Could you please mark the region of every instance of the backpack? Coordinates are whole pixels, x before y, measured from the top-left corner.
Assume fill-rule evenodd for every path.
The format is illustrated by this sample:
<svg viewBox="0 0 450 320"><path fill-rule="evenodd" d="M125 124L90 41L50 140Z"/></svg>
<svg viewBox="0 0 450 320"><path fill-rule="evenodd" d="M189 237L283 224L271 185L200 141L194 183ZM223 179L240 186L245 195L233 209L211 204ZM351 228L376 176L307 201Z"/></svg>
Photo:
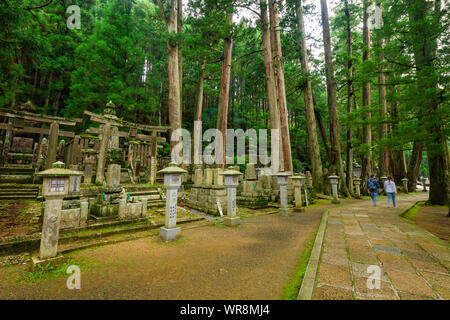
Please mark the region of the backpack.
<svg viewBox="0 0 450 320"><path fill-rule="evenodd" d="M375 180L373 179L369 179L367 185L369 190L371 191L375 191L377 188L375 184Z"/></svg>

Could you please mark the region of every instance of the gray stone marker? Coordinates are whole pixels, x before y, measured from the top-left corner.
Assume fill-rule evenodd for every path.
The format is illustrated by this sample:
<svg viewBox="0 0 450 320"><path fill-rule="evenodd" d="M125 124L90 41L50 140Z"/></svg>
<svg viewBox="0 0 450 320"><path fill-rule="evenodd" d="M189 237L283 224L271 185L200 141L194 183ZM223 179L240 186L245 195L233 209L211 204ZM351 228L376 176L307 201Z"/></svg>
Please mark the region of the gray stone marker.
<svg viewBox="0 0 450 320"><path fill-rule="evenodd" d="M355 186L356 192L356 197L358 198L362 197L361 196L360 188L361 180L360 178L355 178L354 177L353 182Z"/></svg>
<svg viewBox="0 0 450 320"><path fill-rule="evenodd" d="M339 204L340 202L338 196L338 185L339 177L335 175L334 175L327 177L329 178L332 189L333 200L332 201L333 204Z"/></svg>
<svg viewBox="0 0 450 320"><path fill-rule="evenodd" d="M424 177L422 177L422 181L420 182L422 182L423 190L421 191L426 192L427 192L426 183L427 179Z"/></svg>
<svg viewBox="0 0 450 320"><path fill-rule="evenodd" d="M277 177L277 181L280 189L280 203L279 214L282 215L289 215L288 206L287 193L288 177L292 175L290 174L292 173L281 171L280 172L273 175Z"/></svg>
<svg viewBox="0 0 450 320"><path fill-rule="evenodd" d="M43 184L42 193L45 199L44 208L44 217L40 247L39 259L33 257L33 264L42 263L57 256L57 252L61 211L62 207L63 199L69 192L69 180L71 176L81 176L83 173L76 171L68 170L64 168L64 163L60 162L57 162L52 165L52 168L38 173L36 175L43 177Z"/></svg>
<svg viewBox="0 0 450 320"><path fill-rule="evenodd" d="M300 174L301 175L296 176L292 176L291 178L293 182L294 188L295 208L296 211L304 211L302 197L302 187L306 178L305 176Z"/></svg>
<svg viewBox="0 0 450 320"><path fill-rule="evenodd" d="M224 184L227 189L227 215L224 219L224 224L228 226L235 226L240 224L240 218L236 216L236 189L239 184L239 176L243 174L238 171L228 169L228 170L221 172L220 175L224 176Z"/></svg>
<svg viewBox="0 0 450 320"><path fill-rule="evenodd" d="M174 240L181 229L176 227L177 203L177 193L180 186L181 186L182 174L188 172L185 170L180 168L174 163L170 163L168 167L164 169L159 171L159 172L164 174L164 186L166 189L166 197L165 220L165 226L160 228L160 235L165 241Z"/></svg>
<svg viewBox="0 0 450 320"><path fill-rule="evenodd" d="M403 178L402 181L405 194L406 193L408 193L408 180L407 178Z"/></svg>
<svg viewBox="0 0 450 320"><path fill-rule="evenodd" d="M381 176L383 177L380 177L381 186L383 190L383 192L386 196L386 191L384 189L384 183L387 179L387 177L385 176Z"/></svg>

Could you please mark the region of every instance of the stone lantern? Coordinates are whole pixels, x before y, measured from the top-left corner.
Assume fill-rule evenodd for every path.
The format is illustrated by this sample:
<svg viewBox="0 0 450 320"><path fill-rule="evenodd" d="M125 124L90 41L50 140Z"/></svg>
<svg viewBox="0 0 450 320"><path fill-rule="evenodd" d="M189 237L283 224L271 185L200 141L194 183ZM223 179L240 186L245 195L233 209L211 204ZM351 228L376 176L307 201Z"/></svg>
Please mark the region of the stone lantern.
<svg viewBox="0 0 450 320"><path fill-rule="evenodd" d="M384 194L386 195L386 191L384 189L384 183L387 179L387 177L385 176L381 176L383 177L380 177L381 186L383 189Z"/></svg>
<svg viewBox="0 0 450 320"><path fill-rule="evenodd" d="M166 195L165 222L165 226L160 228L160 235L163 239L167 241L175 239L177 234L182 230L176 227L177 203L177 193L182 181L182 174L187 172L187 171L179 167L174 163L172 161L169 166L159 172L164 174L164 186L167 190Z"/></svg>
<svg viewBox="0 0 450 320"><path fill-rule="evenodd" d="M240 218L236 216L236 189L239 183L239 176L243 174L238 171L229 169L219 173L224 176L224 185L227 189L227 215L224 219L224 224L228 226L234 226L240 224Z"/></svg>
<svg viewBox="0 0 450 320"><path fill-rule="evenodd" d="M292 176L291 178L293 182L294 189L295 205L295 210L298 211L304 211L302 199L302 186L303 186L306 179L307 178L303 175L301 174L297 176Z"/></svg>
<svg viewBox="0 0 450 320"><path fill-rule="evenodd" d="M332 187L332 192L333 198L332 203L337 204L341 203L340 202L338 198L338 185L339 177L335 175L333 175L328 177L330 181L330 183Z"/></svg>
<svg viewBox="0 0 450 320"><path fill-rule="evenodd" d="M42 194L45 200L44 207L44 215L41 240L39 257L41 261L33 260L34 264L56 257L57 253L58 242L61 210L64 197L69 194L69 183L70 177L77 176L83 176L82 172L65 169L63 162L54 162L51 168L36 174L38 176L43 177L43 181Z"/></svg>
<svg viewBox="0 0 450 320"><path fill-rule="evenodd" d="M291 173L282 171L279 172L273 175L277 177L277 181L280 187L280 203L279 214L282 215L288 215L288 210L287 191L288 177L291 176Z"/></svg>
<svg viewBox="0 0 450 320"><path fill-rule="evenodd" d="M408 180L407 178L403 178L402 181L405 194L406 193L408 193Z"/></svg>
<svg viewBox="0 0 450 320"><path fill-rule="evenodd" d="M360 179L362 172L361 166L357 163L355 161L353 168L353 172L354 178Z"/></svg>
<svg viewBox="0 0 450 320"><path fill-rule="evenodd" d="M355 186L356 192L356 198L360 198L361 196L360 188L361 180L360 178L355 178L354 177L353 182Z"/></svg>

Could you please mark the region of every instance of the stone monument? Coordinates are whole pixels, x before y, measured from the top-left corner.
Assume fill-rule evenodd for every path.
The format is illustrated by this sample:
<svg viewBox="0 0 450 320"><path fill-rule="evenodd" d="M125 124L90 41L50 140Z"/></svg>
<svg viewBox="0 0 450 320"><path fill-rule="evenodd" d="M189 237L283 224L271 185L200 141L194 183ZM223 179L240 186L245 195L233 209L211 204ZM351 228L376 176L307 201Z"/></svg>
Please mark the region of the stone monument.
<svg viewBox="0 0 450 320"><path fill-rule="evenodd" d="M304 211L302 197L302 186L303 186L306 179L307 178L303 175L300 175L296 176L292 176L291 178L293 182L294 188L295 208L296 211Z"/></svg>
<svg viewBox="0 0 450 320"><path fill-rule="evenodd" d="M220 173L224 178L224 184L227 189L227 215L224 219L224 224L228 226L234 226L240 224L240 218L236 216L236 189L239 183L238 177L243 174L239 171L231 170L227 170Z"/></svg>
<svg viewBox="0 0 450 320"><path fill-rule="evenodd" d="M288 177L292 175L290 174L292 173L281 171L280 172L273 175L277 177L277 181L280 189L280 203L279 214L282 215L289 215L288 206L287 193Z"/></svg>
<svg viewBox="0 0 450 320"><path fill-rule="evenodd" d="M165 222L165 226L160 228L160 235L165 241L174 240L179 232L181 231L181 227L176 227L177 203L177 193L180 186L181 186L182 174L188 172L185 170L180 168L174 163L170 163L168 167L158 172L164 174L164 186L167 190L166 195Z"/></svg>
<svg viewBox="0 0 450 320"><path fill-rule="evenodd" d="M82 176L81 172L64 169L64 162L55 162L50 169L37 173L38 176L43 177L43 184L42 193L45 199L44 208L44 216L40 246L39 259L36 257L33 258L33 265L44 262L57 256L57 252L59 232L61 211L64 197L69 194L69 180L71 176Z"/></svg>
<svg viewBox="0 0 450 320"><path fill-rule="evenodd" d="M335 175L334 175L327 177L329 178L332 189L332 194L333 198L332 203L335 204L339 204L340 202L338 196L338 185L339 177Z"/></svg>

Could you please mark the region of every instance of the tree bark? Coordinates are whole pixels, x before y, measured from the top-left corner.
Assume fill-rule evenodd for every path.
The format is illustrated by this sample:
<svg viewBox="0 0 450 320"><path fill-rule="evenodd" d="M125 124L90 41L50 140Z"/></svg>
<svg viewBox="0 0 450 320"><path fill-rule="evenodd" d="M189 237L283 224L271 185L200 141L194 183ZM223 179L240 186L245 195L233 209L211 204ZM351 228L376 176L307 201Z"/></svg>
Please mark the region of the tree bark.
<svg viewBox="0 0 450 320"><path fill-rule="evenodd" d="M168 67L169 89L169 119L171 135L176 130L181 128L181 116L180 93L180 88L178 52L178 47L177 40L175 36L178 30L177 24L178 20L178 0L170 0L171 5L170 10L169 17L166 17L164 13L164 8L160 0L157 0L163 18L166 23L170 37L167 42L168 54ZM170 150L172 151L173 147L178 144L181 140L175 141L170 140Z"/></svg>
<svg viewBox="0 0 450 320"><path fill-rule="evenodd" d="M416 69L417 88L417 92L423 95L426 91L426 97L418 96L418 103L422 106L418 116L423 125L423 129L428 134L425 138L429 166L430 182L429 200L431 204L436 204L443 205L447 203L447 186L449 178L449 158L447 137L443 131L443 122L441 116L440 95L439 93L437 71L434 64L437 45L436 37L433 33L433 29L440 24L440 0L436 5L433 19L430 18L427 12L429 3L424 0L408 0L410 27L410 32L413 39L413 51Z"/></svg>
<svg viewBox="0 0 450 320"><path fill-rule="evenodd" d="M322 191L322 177L323 173L322 162L320 156L320 149L317 135L316 118L314 106L313 97L308 61L306 41L306 35L304 23L303 9L301 0L297 0L296 3L297 8L298 30L300 34L300 39L299 43L300 51L300 59L304 80L303 91L304 100L305 104L308 142L308 146L310 155L311 167L313 181L313 185L318 191Z"/></svg>
<svg viewBox="0 0 450 320"><path fill-rule="evenodd" d="M325 65L327 88L328 103L330 134L330 143L332 158L331 166L336 170L342 182L345 181L345 175L343 167L342 158L341 143L339 123L337 108L337 89L332 58L330 29L329 24L327 4L327 0L321 0L321 12L323 33L323 37L325 57ZM350 196L349 189L345 183L341 183L341 190L347 197Z"/></svg>
<svg viewBox="0 0 450 320"><path fill-rule="evenodd" d="M362 142L365 146L365 150L362 155L362 178L366 181L373 172L372 153L372 135L370 122L371 120L371 112L369 111L371 104L371 96L370 98L371 88L370 81L364 78L362 94L362 104L365 109L363 115L363 136ZM364 0L363 5L363 41L364 45L363 52L363 63L370 60L370 34L369 27L370 15L369 11L371 0Z"/></svg>
<svg viewBox="0 0 450 320"><path fill-rule="evenodd" d="M267 0L260 0L261 22L262 40L263 46L263 50L265 70L267 93L267 97L269 110L270 120L270 125L271 129L280 129L280 120L277 102L277 91L276 82L272 57L271 35L268 15L267 8ZM273 150L271 154L274 154ZM280 153L277 154L280 156Z"/></svg>
<svg viewBox="0 0 450 320"><path fill-rule="evenodd" d="M344 7L344 11L346 18L346 25L347 47L347 54L348 58L347 65L347 110L348 114L351 114L353 110L353 59L352 41L351 24L351 20L350 13L347 0L345 0ZM353 147L352 143L353 135L353 130L352 125L353 124L349 123L347 131L347 154L346 165L347 169L346 182L349 190L353 191Z"/></svg>
<svg viewBox="0 0 450 320"><path fill-rule="evenodd" d="M229 33L224 40L224 44L223 61L219 95L218 110L217 128L222 134L223 139L222 160L221 167L224 168L226 164L226 135L228 115L229 98L230 88L231 69L232 53L232 48L233 44L232 33L233 14L229 13L227 17L227 22L230 28Z"/></svg>
<svg viewBox="0 0 450 320"><path fill-rule="evenodd" d="M280 116L280 123L281 139L283 151L283 156L284 170L291 173L293 169L292 164L292 156L290 142L290 136L288 120L287 102L286 98L283 60L281 44L279 20L278 15L278 5L276 0L269 0L269 9L271 25L271 31L274 40L271 44L275 54L273 57L274 63L274 67L276 70L276 74L278 98L278 109Z"/></svg>
<svg viewBox="0 0 450 320"><path fill-rule="evenodd" d="M421 163L422 159L422 156L423 144L415 140L413 146L413 148L407 171L408 187L408 191L411 192L415 192L416 190L417 180Z"/></svg>
<svg viewBox="0 0 450 320"><path fill-rule="evenodd" d="M381 122L379 128L379 138L380 142L379 153L380 153L379 168L380 173L382 176L391 175L391 172L389 162L389 149L385 146L383 146L384 140L387 136L388 131L387 126L387 110L386 87L386 80L385 75L383 70L384 58L384 42L379 32L378 41L378 45L379 49L378 60L379 71L378 76L378 87L380 110L380 114ZM377 3L376 5L379 7L380 13L380 24L382 23L381 4Z"/></svg>
<svg viewBox="0 0 450 320"><path fill-rule="evenodd" d="M183 59L182 54L183 40L184 39L180 38L180 42L178 44L178 65L179 73L180 107L180 126L182 126L183 101ZM177 31L180 36L182 35L182 25L183 11L183 7L182 0L176 0L178 1L177 6L178 6L177 11Z"/></svg>

